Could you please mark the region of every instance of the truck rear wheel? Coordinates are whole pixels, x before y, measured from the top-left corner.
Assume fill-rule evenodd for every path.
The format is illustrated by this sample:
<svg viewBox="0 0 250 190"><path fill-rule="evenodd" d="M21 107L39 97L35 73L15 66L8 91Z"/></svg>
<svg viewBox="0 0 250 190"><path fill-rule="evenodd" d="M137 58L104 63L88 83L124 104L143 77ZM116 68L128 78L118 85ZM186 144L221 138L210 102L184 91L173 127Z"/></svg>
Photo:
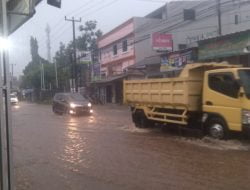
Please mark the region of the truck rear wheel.
<svg viewBox="0 0 250 190"><path fill-rule="evenodd" d="M132 113L132 120L134 123L136 127L140 127L139 126L138 116L136 115L139 115L135 112L136 113Z"/></svg>
<svg viewBox="0 0 250 190"><path fill-rule="evenodd" d="M132 113L132 119L135 124L136 127L139 128L147 128L152 126L153 125L152 121L148 120L143 111L137 110L139 111L137 111L134 113Z"/></svg>
<svg viewBox="0 0 250 190"><path fill-rule="evenodd" d="M227 139L228 137L228 129L226 124L224 120L218 117L214 117L212 118L208 121L207 132L209 136L215 139Z"/></svg>

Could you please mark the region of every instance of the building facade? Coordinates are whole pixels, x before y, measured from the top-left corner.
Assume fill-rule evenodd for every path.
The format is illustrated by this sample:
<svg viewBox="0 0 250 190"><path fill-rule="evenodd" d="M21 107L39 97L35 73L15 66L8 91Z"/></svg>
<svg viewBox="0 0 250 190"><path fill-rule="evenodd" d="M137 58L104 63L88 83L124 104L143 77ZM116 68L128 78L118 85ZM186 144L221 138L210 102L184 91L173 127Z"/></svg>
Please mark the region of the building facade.
<svg viewBox="0 0 250 190"><path fill-rule="evenodd" d="M237 43L243 38L237 37L237 33L245 37L244 44L250 47L248 40L244 31L250 29L250 0L221 0L219 5L217 0L198 1L176 1L168 3L144 17L135 17L130 19L101 37L98 42L99 54L100 71L101 80L95 82L96 89L95 93L103 103L122 103L122 83L123 79L129 78L130 72L137 69L139 73L132 77L146 77L150 78L172 76L179 72L184 66L190 62L203 61L213 61L228 60L232 63L249 62L249 51L244 50L243 55L235 54L230 55L231 48L223 48L229 51L218 57L205 57L203 52L207 51L207 47L211 47L211 43L216 44L215 40L220 40L217 44L217 50L221 49L220 45L223 41L230 41L229 45L232 47L237 47ZM171 50L157 50L153 48L153 37L155 33L164 34L171 36L172 44ZM220 36L229 36L225 39ZM198 58L202 55L202 59Z"/></svg>
<svg viewBox="0 0 250 190"><path fill-rule="evenodd" d="M193 55L199 51L196 50L199 46L198 42L230 34L247 30L250 28L250 5L250 1L244 0L221 0L219 5L217 0L210 0L208 1L181 1L171 2L146 16L147 17L158 19L159 22L152 21L147 24L140 27L135 31L135 47L138 51L136 54L136 63L146 62L147 57L144 56L145 54L149 57L156 56L162 56L161 62L156 64L156 68L163 68L168 68L179 67L182 63L182 67L186 64L185 59L192 57L189 61L198 61L198 55ZM172 51L160 52L155 51L152 46L152 39L151 37L155 32L165 34L172 34L173 46ZM219 14L221 18L221 24L219 24Z"/></svg>
<svg viewBox="0 0 250 190"><path fill-rule="evenodd" d="M140 77L139 73L129 74L127 69L136 63L136 56L137 50L135 46L135 30L139 27L146 24L152 20L156 20L158 23L158 19L145 18L137 17L133 17L119 26L115 28L109 32L103 35L98 41L99 57L101 80L95 81L96 89L96 93L100 98L103 103L122 103L122 90L123 86L122 82L124 78L127 78L132 76L136 77Z"/></svg>

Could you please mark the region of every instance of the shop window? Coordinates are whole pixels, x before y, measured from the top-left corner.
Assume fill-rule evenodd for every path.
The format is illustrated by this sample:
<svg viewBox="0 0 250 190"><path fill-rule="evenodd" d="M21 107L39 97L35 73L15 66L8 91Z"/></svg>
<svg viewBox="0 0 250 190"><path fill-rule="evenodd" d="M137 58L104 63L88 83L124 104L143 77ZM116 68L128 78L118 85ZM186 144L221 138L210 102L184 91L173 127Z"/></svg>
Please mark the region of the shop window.
<svg viewBox="0 0 250 190"><path fill-rule="evenodd" d="M188 48L187 47L187 45L185 44L178 44L178 49L181 50Z"/></svg>
<svg viewBox="0 0 250 190"><path fill-rule="evenodd" d="M122 48L123 52L127 52L128 48L128 44L127 40L124 40L122 43Z"/></svg>
<svg viewBox="0 0 250 190"><path fill-rule="evenodd" d="M239 24L239 15L235 15L235 23L236 25Z"/></svg>
<svg viewBox="0 0 250 190"><path fill-rule="evenodd" d="M113 47L113 55L117 55L117 45L116 43Z"/></svg>
<svg viewBox="0 0 250 190"><path fill-rule="evenodd" d="M209 77L209 88L215 91L225 95L233 98L237 98L238 96L239 91L239 87L237 84L235 79L234 78L232 73L219 73L217 74L210 74Z"/></svg>

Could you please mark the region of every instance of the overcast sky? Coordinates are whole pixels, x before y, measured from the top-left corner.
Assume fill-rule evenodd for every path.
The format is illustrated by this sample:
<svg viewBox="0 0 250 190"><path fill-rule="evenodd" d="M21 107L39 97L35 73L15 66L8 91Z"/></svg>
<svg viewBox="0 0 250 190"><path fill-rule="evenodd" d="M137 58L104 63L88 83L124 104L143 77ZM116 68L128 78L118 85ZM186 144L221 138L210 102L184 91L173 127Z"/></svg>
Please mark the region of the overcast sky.
<svg viewBox="0 0 250 190"><path fill-rule="evenodd" d="M49 24L51 28L51 35L52 57L58 49L60 41L66 43L72 39L72 26L71 22L65 22L64 17L66 16L70 17L74 16L77 18L82 18L82 23L88 20L96 20L98 23L98 27L105 33L132 17L135 16L144 16L165 4L166 0L62 0L62 9L57 9L46 4L47 0L43 0L36 8L36 14L27 22L13 34L12 34L10 38L12 45L10 52L10 64L14 64L14 75L20 75L25 67L31 59L29 41L31 35L37 38L39 45L39 52L41 56L47 59L46 36L45 29L47 24ZM77 33L79 35L78 30Z"/></svg>

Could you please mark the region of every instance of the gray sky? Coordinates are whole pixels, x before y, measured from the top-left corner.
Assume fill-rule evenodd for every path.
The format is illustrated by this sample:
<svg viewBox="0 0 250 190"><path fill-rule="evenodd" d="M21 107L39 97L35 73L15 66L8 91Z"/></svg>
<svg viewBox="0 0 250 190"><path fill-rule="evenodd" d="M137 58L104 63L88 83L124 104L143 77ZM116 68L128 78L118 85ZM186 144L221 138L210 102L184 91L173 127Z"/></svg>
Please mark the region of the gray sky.
<svg viewBox="0 0 250 190"><path fill-rule="evenodd" d="M37 38L39 45L39 52L42 57L47 58L46 39L45 29L48 22L51 28L51 35L52 57L57 50L61 41L66 43L72 39L72 26L71 22L65 22L64 16L82 18L82 23L88 20L97 20L98 26L104 33L108 31L132 17L135 16L144 16L163 5L168 0L62 0L62 9L57 9L46 4L47 0L43 0L36 8L36 13L33 17L13 34L10 37L12 45L10 52L10 63L15 64L14 69L14 75L18 75L22 74L22 71L31 59L29 41L31 35ZM76 34L79 34L78 30Z"/></svg>

